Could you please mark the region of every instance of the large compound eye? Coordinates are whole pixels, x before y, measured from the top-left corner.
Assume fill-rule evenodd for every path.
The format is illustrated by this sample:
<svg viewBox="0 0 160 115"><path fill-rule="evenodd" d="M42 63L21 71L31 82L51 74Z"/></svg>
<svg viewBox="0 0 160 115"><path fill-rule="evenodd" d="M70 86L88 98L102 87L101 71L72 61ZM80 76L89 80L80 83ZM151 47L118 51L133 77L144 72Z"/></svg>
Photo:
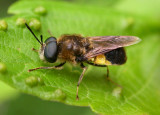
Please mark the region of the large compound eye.
<svg viewBox="0 0 160 115"><path fill-rule="evenodd" d="M47 61L51 63L54 63L57 59L58 52L57 41L55 37L51 37L49 38L45 41L45 45L46 44L44 51L44 56Z"/></svg>

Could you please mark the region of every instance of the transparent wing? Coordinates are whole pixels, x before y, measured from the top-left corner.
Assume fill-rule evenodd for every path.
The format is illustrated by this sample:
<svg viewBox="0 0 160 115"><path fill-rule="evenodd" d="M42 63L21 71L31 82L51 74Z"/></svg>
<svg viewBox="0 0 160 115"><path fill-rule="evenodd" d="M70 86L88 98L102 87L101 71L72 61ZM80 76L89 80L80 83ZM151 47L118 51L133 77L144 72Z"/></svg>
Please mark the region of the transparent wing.
<svg viewBox="0 0 160 115"><path fill-rule="evenodd" d="M141 41L140 38L133 36L98 36L94 37L89 37L85 38L90 40L88 41L90 41L92 45L92 49L87 52L84 56L84 58L91 58L101 54L103 54L117 48L129 46L137 43Z"/></svg>

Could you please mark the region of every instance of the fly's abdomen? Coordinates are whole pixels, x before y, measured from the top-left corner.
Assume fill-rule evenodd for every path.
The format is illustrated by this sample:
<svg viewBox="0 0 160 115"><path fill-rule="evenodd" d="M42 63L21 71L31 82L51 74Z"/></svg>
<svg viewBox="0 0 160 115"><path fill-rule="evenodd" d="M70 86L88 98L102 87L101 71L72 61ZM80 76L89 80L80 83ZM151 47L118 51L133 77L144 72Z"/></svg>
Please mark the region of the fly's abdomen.
<svg viewBox="0 0 160 115"><path fill-rule="evenodd" d="M105 65L103 66L108 65L120 65L125 63L127 58L125 52L124 48L117 48L119 49L115 49L111 51L104 54L102 54L88 60L88 61L94 65L94 64L97 65Z"/></svg>
<svg viewBox="0 0 160 115"><path fill-rule="evenodd" d="M115 64L120 65L125 63L127 59L125 51L123 47L121 48L115 49L111 51L104 54L106 58L106 60L107 60L113 64Z"/></svg>

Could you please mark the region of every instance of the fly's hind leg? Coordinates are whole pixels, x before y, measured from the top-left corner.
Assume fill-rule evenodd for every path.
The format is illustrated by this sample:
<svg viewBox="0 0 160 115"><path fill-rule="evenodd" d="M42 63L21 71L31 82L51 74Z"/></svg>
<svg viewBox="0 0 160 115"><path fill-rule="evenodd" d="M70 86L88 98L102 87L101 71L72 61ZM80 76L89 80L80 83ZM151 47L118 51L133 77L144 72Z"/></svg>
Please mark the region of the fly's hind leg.
<svg viewBox="0 0 160 115"><path fill-rule="evenodd" d="M80 65L83 70L83 71L80 76L79 79L77 86L77 88L76 99L79 100L78 92L79 90L79 86L83 78L84 74L87 69L88 68L84 66L82 62L81 65Z"/></svg>
<svg viewBox="0 0 160 115"><path fill-rule="evenodd" d="M40 67L32 69L29 69L28 72L29 72L40 69L58 69L62 67L66 62L62 62L64 63L60 63L59 65L51 67Z"/></svg>
<svg viewBox="0 0 160 115"><path fill-rule="evenodd" d="M115 85L121 88L122 88L122 86L118 84L111 79L109 77L109 70L108 66L106 66L107 68L107 80L108 80Z"/></svg>

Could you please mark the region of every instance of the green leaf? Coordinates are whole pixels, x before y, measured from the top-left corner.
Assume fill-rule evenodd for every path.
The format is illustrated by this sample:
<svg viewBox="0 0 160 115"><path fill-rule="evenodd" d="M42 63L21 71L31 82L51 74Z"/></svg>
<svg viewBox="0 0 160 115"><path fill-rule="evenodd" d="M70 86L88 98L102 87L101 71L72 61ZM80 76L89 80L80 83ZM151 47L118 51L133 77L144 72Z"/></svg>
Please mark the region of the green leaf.
<svg viewBox="0 0 160 115"><path fill-rule="evenodd" d="M160 50L159 39L159 22L157 22L153 19L146 16L141 16L128 14L110 9L72 4L62 2L42 1L19 1L10 7L9 12L16 15L5 19L8 24L8 31L0 31L0 61L6 64L7 69L7 73L3 74L0 74L0 79L15 88L23 92L34 95L46 100L57 101L72 105L85 106L90 106L94 112L104 114L126 114L130 115L135 114L160 114L159 105L160 107L160 87L158 87L160 81L159 74L160 64L159 59L160 55L159 48ZM17 26L16 21L19 18L23 18L29 22L34 18L40 21L41 25L41 30L33 30L38 37L42 34L45 39L51 35L46 31L50 30L54 36L58 37L62 34L82 34L86 36L121 35L132 35L142 37L142 42L136 45L126 48L127 50L128 60L126 64L121 66L110 66L110 79L124 87L121 94L115 85L106 80L106 68L101 68L85 65L89 67L81 84L80 83L79 94L80 100L76 101L76 86L82 70L78 67L73 67L69 64L65 65L63 70L39 70L32 72L27 72L29 69L42 66L52 66L52 64L48 64L43 62L39 59L39 55L31 50L33 47L37 49L39 48L39 43L34 38L27 28ZM46 10L46 15L40 15L34 12L35 8L40 6L44 7ZM25 82L30 76L36 77L28 82L34 80L32 87ZM43 80L44 84L40 85L38 79Z"/></svg>

